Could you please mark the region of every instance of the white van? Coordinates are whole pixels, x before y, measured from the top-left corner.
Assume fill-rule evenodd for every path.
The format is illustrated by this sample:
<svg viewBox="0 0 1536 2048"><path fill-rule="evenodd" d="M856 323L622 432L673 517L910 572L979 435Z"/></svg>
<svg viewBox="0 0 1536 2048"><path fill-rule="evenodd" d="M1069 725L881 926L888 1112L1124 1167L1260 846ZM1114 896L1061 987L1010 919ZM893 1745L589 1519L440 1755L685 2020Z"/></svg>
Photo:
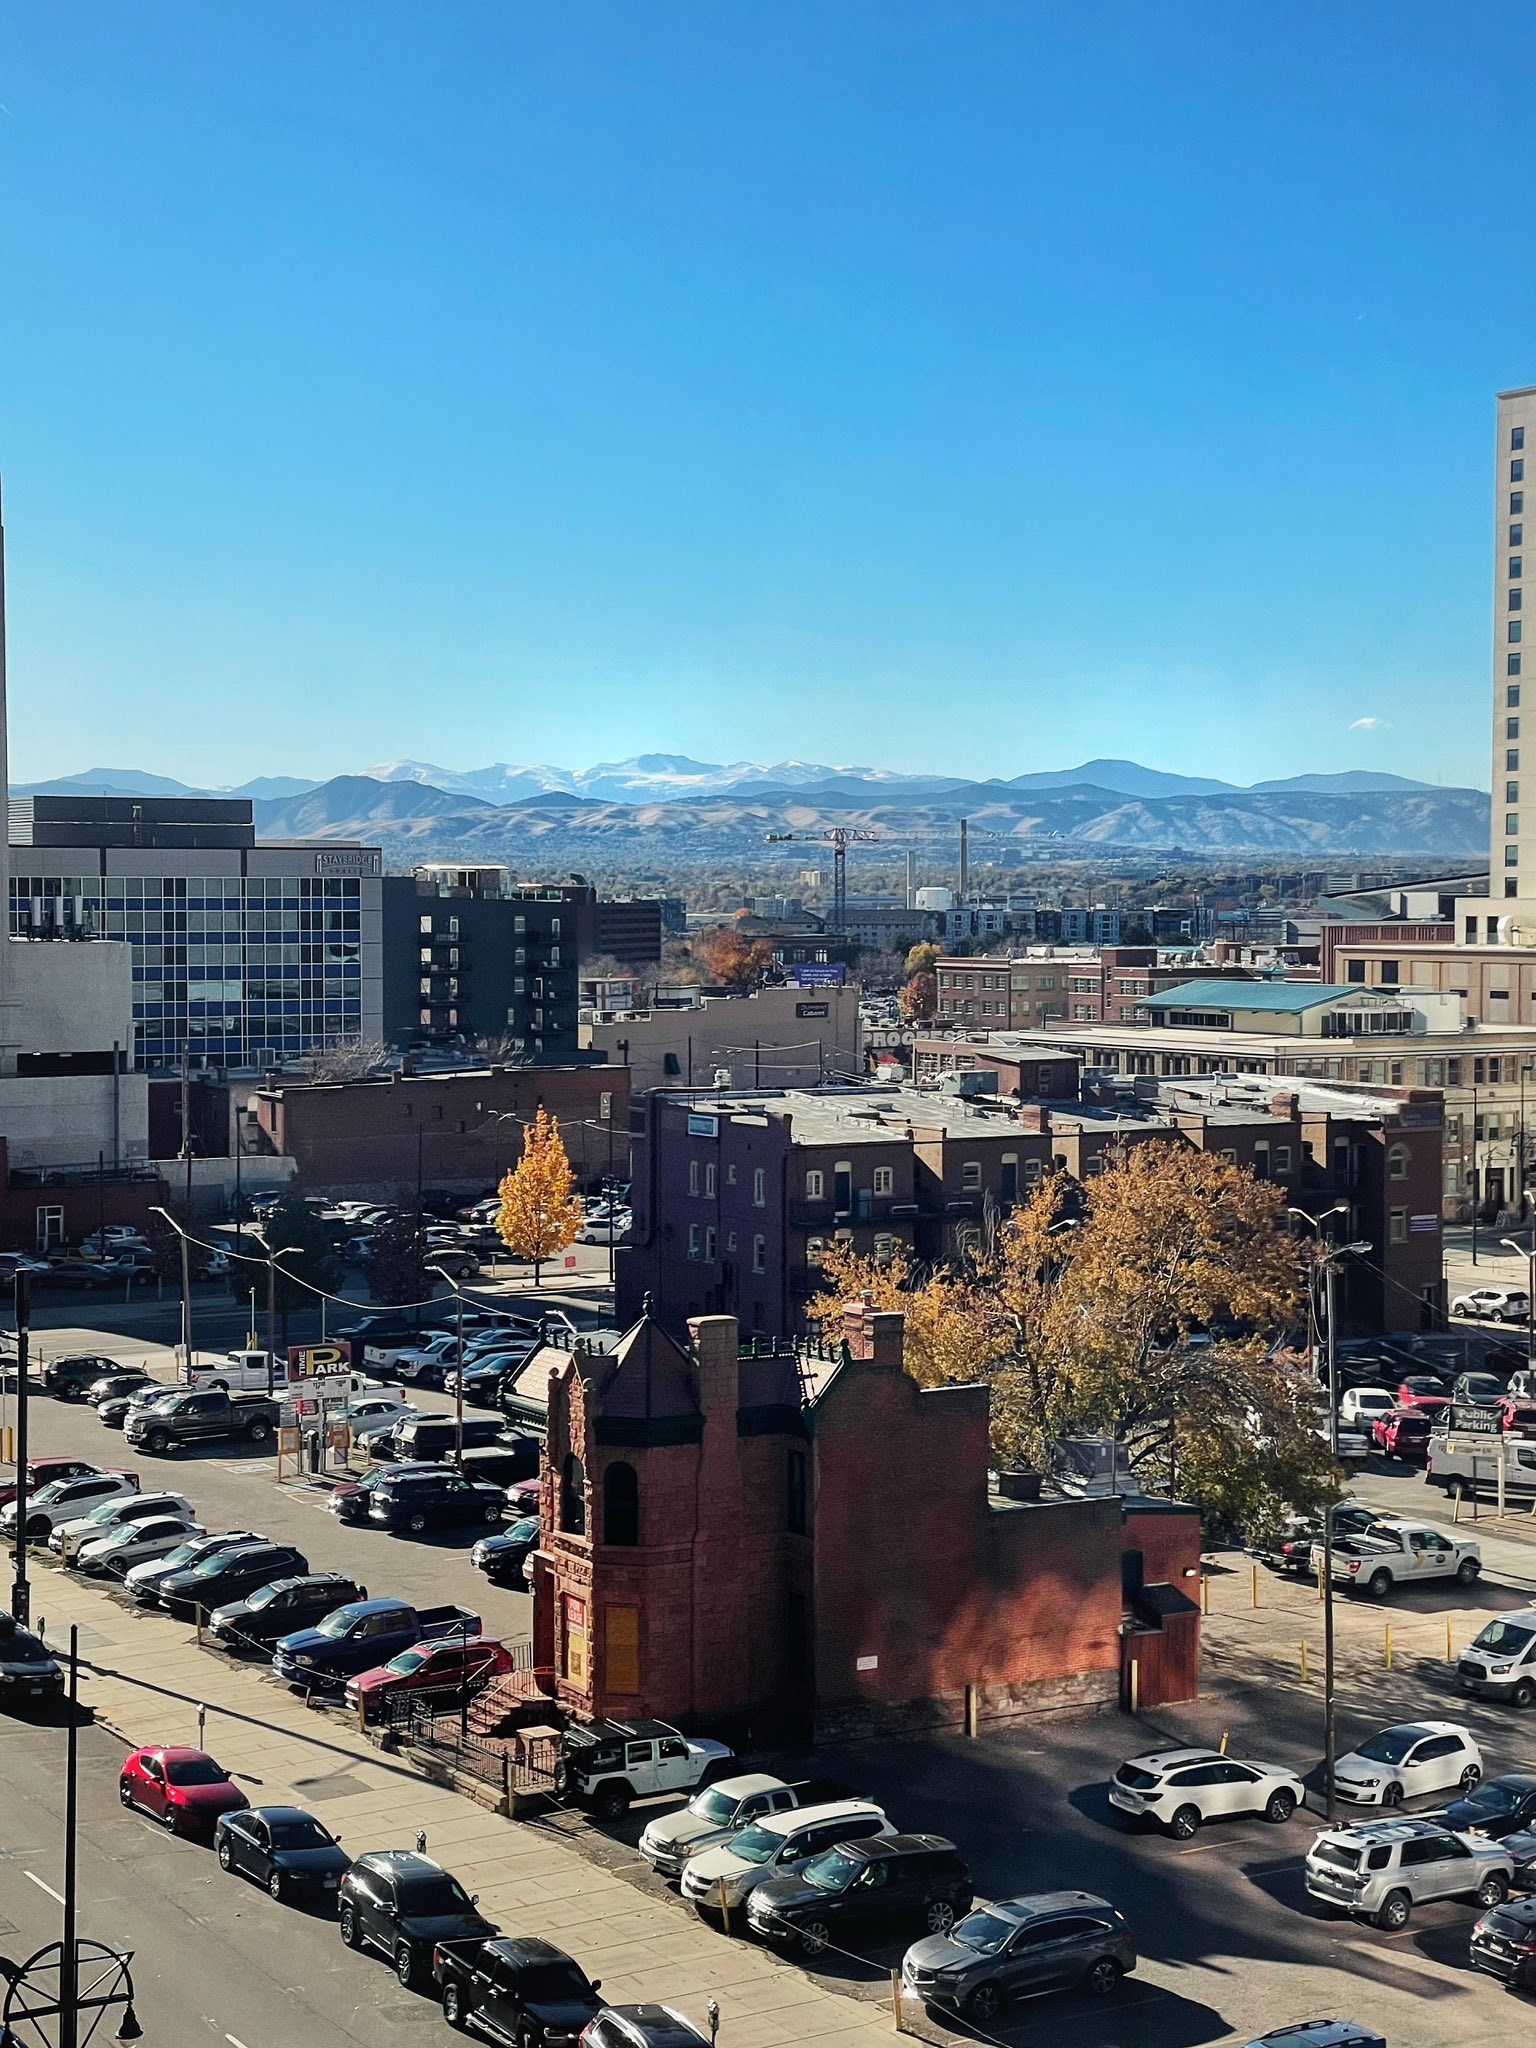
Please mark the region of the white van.
<svg viewBox="0 0 1536 2048"><path fill-rule="evenodd" d="M1536 1610L1528 1609L1491 1616L1471 1645L1461 1652L1456 1668L1457 1684L1463 1692L1511 1702L1522 1709L1536 1704Z"/></svg>

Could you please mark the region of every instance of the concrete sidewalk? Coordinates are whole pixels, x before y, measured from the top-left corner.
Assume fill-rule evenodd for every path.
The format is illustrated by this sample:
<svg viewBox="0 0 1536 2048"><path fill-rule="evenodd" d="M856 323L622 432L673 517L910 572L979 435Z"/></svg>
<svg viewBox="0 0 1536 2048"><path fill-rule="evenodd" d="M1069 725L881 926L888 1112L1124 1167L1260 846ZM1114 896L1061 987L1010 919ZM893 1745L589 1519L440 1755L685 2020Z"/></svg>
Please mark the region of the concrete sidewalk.
<svg viewBox="0 0 1536 2048"><path fill-rule="evenodd" d="M197 1742L197 1704L207 1707L205 1744L257 1803L295 1803L318 1815L351 1852L413 1846L417 1829L425 1829L429 1853L446 1865L506 1932L548 1938L574 1955L614 2004L651 2000L677 2005L706 2031L705 2004L710 1995L720 2001L722 2048L767 2048L813 2040L821 2048L869 2048L894 2032L890 2008L825 1989L750 1941L714 1934L677 1902L650 1897L577 1852L539 1823L508 1821L427 1782L404 1764L377 1751L358 1730L198 1645L191 1630L162 1616L127 1612L89 1583L40 1567L35 1570L33 1604L56 1651L65 1647L71 1622L80 1627L81 1701L127 1745Z"/></svg>

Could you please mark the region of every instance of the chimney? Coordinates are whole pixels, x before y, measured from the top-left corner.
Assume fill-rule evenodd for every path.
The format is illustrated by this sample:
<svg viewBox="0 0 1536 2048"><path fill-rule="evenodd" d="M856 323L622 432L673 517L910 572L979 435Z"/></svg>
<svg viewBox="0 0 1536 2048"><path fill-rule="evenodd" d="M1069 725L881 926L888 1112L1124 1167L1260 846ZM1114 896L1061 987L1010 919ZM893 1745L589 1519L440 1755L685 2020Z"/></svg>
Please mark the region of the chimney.
<svg viewBox="0 0 1536 2048"><path fill-rule="evenodd" d="M906 853L906 908L910 910L916 908L916 897L918 885L918 863L916 850L912 849Z"/></svg>
<svg viewBox="0 0 1536 2048"><path fill-rule="evenodd" d="M1051 1130L1051 1112L1047 1104L1026 1102L1018 1106L1017 1121L1021 1129L1048 1136Z"/></svg>
<svg viewBox="0 0 1536 2048"><path fill-rule="evenodd" d="M688 1325L691 1352L698 1370L700 1408L706 1416L734 1418L739 1404L739 1337L737 1319L724 1314L690 1319Z"/></svg>
<svg viewBox="0 0 1536 2048"><path fill-rule="evenodd" d="M1295 1120L1299 1112L1299 1095L1293 1092L1277 1093L1271 1100L1270 1109L1273 1117L1290 1121Z"/></svg>
<svg viewBox="0 0 1536 2048"><path fill-rule="evenodd" d="M844 1303L843 1311L843 1337L851 1357L898 1369L902 1367L904 1351L904 1316L898 1311L877 1311L867 1296Z"/></svg>

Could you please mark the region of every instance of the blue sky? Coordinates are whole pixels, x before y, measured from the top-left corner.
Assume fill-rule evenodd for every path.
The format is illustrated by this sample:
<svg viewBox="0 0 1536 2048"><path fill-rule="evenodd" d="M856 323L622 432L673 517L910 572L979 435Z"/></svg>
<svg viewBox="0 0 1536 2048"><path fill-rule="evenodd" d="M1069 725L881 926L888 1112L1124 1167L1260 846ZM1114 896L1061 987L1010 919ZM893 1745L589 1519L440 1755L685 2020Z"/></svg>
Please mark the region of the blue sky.
<svg viewBox="0 0 1536 2048"><path fill-rule="evenodd" d="M1518 5L973 0L652 0L652 4L307 0L49 0L0 30L0 446L10 543L13 771L20 780L106 763L231 783L264 772L327 774L406 754L455 766L548 759L575 766L655 747L717 759L803 757L1002 776L1108 753L1233 779L1366 765L1447 781L1486 781L1493 392L1536 379L1532 270L1522 242L1536 17Z"/></svg>

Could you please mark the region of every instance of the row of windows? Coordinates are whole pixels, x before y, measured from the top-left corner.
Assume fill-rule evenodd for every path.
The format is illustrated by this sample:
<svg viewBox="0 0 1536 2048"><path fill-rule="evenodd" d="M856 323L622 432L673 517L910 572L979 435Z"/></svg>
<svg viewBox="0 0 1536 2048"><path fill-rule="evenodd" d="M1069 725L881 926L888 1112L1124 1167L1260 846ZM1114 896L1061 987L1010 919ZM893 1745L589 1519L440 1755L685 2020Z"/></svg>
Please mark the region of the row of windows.
<svg viewBox="0 0 1536 2048"><path fill-rule="evenodd" d="M718 1170L713 1160L701 1162L696 1158L689 1160L688 1191L691 1196L715 1197ZM766 1170L760 1167L753 1169L752 1186L752 1206L762 1208L767 1206ZM736 1185L737 1176L735 1163L727 1163L725 1175L726 1185Z"/></svg>
<svg viewBox="0 0 1536 2048"><path fill-rule="evenodd" d="M718 1241L717 1232L714 1226L702 1226L690 1223L687 1255L690 1260L702 1260L707 1263L714 1263L717 1257ZM766 1238L758 1233L752 1237L752 1272L761 1274L766 1271ZM725 1241L726 1253L734 1253L737 1245L736 1232L728 1232Z"/></svg>

